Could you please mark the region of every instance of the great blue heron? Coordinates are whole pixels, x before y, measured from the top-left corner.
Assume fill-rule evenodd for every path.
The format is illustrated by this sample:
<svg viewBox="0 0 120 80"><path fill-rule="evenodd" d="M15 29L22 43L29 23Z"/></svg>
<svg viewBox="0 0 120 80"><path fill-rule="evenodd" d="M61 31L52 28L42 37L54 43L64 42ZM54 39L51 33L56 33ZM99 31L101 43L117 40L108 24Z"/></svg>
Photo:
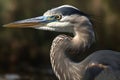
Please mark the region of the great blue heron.
<svg viewBox="0 0 120 80"><path fill-rule="evenodd" d="M93 53L89 56L83 60L75 61L76 57L80 56L80 55L84 54L84 51L88 49L90 46L95 40L94 32L92 27L92 23L90 21L88 16L84 13L79 10L79 9L69 5L64 5L59 7L46 11L43 16L33 18L20 21L19 21L5 25L3 26L8 27L31 27L37 29L55 31L60 32L64 32L73 33L75 37L71 37L66 35L60 35L56 37L53 41L50 52L50 57L53 70L56 75L59 79L60 80L120 80L120 53L118 52L113 51L109 50L103 50L97 51Z"/></svg>

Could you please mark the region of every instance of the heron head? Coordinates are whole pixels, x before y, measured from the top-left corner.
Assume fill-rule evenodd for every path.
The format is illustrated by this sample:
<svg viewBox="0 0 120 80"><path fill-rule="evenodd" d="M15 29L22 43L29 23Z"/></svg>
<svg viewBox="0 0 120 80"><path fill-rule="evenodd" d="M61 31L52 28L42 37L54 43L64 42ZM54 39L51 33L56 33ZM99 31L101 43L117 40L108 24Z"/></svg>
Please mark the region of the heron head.
<svg viewBox="0 0 120 80"><path fill-rule="evenodd" d="M69 33L73 32L73 28L78 25L84 24L85 21L89 21L86 14L85 14L78 9L72 6L68 5L62 5L64 6L60 6L56 8L54 8L45 12L43 15L44 16L40 16L33 18L23 20L14 22L9 24L3 25L6 27L11 27L26 28L31 27L36 29L47 30L53 31L64 32L71 32Z"/></svg>

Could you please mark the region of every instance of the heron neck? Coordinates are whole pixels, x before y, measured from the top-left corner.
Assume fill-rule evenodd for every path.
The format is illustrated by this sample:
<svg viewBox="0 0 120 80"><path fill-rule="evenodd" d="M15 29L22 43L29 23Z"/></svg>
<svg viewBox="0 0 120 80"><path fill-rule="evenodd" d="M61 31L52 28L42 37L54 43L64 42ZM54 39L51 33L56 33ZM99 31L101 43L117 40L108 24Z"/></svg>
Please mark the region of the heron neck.
<svg viewBox="0 0 120 80"><path fill-rule="evenodd" d="M87 26L89 27L83 26L79 28L77 27L74 28L74 32L75 34L73 38L71 44L72 42L73 47L77 47L83 49L91 47L90 46L94 41L94 33L92 27Z"/></svg>
<svg viewBox="0 0 120 80"><path fill-rule="evenodd" d="M81 69L82 71L83 65L82 66L78 66L75 62L74 59L79 58L79 59L81 58L81 54L83 54L83 55L85 54L80 52L84 52L86 49L87 48L90 46L93 40L94 35L93 34L91 30L89 29L91 28L87 28L81 27L81 29L77 29L76 27L75 32L75 36L73 38L69 36L65 35L60 35L56 37L53 41L51 49L51 53L50 54L52 67L55 73L59 79L60 80L75 80L73 79L69 79L69 76L72 76L72 74L76 74L77 75L77 73L73 73L75 72L79 72L78 73L78 75ZM77 71L72 71L72 69L75 70ZM82 60L77 61L79 62ZM80 74L79 76L80 79ZM75 77L77 78L79 77L77 77Z"/></svg>

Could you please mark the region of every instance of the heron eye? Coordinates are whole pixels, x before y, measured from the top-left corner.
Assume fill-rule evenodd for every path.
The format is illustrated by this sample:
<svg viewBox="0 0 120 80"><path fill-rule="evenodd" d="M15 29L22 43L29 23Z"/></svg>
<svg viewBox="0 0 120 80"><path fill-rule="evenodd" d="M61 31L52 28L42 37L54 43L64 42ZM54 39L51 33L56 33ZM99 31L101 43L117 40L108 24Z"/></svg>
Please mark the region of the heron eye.
<svg viewBox="0 0 120 80"><path fill-rule="evenodd" d="M55 19L60 20L62 17L62 15L54 15Z"/></svg>

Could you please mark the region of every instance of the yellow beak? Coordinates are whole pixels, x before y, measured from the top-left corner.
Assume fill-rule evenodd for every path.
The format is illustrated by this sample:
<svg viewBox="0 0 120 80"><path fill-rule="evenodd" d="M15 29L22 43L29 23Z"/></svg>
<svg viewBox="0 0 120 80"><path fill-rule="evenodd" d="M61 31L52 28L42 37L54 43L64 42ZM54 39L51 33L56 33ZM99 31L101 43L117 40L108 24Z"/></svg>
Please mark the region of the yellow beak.
<svg viewBox="0 0 120 80"><path fill-rule="evenodd" d="M52 20L54 18L50 18L52 19L50 20L48 16L40 16L38 17L32 18L19 21L18 21L4 25L3 26L3 27L16 28L34 28L38 26L39 24L39 27L45 25L43 24L48 23L54 20Z"/></svg>

